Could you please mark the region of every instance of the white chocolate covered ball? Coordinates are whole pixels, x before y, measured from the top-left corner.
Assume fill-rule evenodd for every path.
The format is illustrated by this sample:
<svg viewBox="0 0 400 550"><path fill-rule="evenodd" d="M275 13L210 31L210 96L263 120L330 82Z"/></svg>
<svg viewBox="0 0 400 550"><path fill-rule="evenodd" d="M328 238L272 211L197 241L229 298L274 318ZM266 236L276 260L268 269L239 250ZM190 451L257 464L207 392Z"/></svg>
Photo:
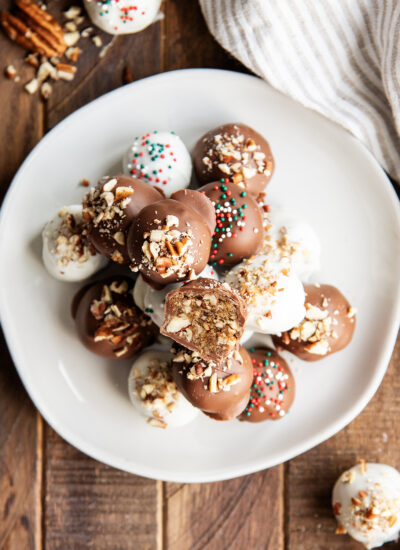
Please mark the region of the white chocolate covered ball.
<svg viewBox="0 0 400 550"><path fill-rule="evenodd" d="M400 530L400 474L397 470L390 466L382 464L364 462L353 467L343 473L337 481L333 489L332 502L333 510L338 523L338 528L337 532L342 534L347 533L356 540L364 544L367 549L379 547L388 542L396 539Z"/></svg>
<svg viewBox="0 0 400 550"><path fill-rule="evenodd" d="M289 212L285 210L271 208L267 218L267 222L265 230L264 251L267 254L272 254L279 258L285 258L289 259L295 272L302 281L307 281L320 267L320 245L319 240L314 230L310 225Z"/></svg>
<svg viewBox="0 0 400 550"><path fill-rule="evenodd" d="M161 0L84 0L84 5L89 16L93 24L105 32L114 35L127 34L139 32L149 26L155 19L160 8Z"/></svg>
<svg viewBox="0 0 400 550"><path fill-rule="evenodd" d="M247 304L248 317L245 329L266 334L278 334L291 328L301 321L305 314L304 300L305 296L303 285L291 266L290 261L285 259L278 261L266 255L261 254L252 258L245 260L231 269L225 276L225 280L232 288L236 289Z"/></svg>
<svg viewBox="0 0 400 550"><path fill-rule="evenodd" d="M156 290L151 286L139 275L136 281L133 291L133 295L136 305L144 312L148 315L157 326L161 326L163 323L165 314L164 310L166 297L170 291L183 285L180 283L169 284L160 290ZM215 270L211 266L207 265L203 271L196 277L210 278L218 280L218 276Z"/></svg>
<svg viewBox="0 0 400 550"><path fill-rule="evenodd" d="M108 261L105 257L98 253L82 234L83 227L82 218L82 205L71 205L62 208L51 221L45 225L42 235L42 258L45 266L50 275L59 280L70 282L84 281L106 265Z"/></svg>
<svg viewBox="0 0 400 550"><path fill-rule="evenodd" d="M128 380L128 387L129 395L133 405L140 414L148 419L149 424L158 427L164 428L168 426L175 427L182 426L192 421L197 415L199 411L189 403L179 391L173 379L170 365L172 356L168 349L153 346L142 353L134 362Z"/></svg>
<svg viewBox="0 0 400 550"><path fill-rule="evenodd" d="M126 175L133 176L161 189L167 197L179 190L189 187L192 170L192 163L190 155L182 140L174 132L160 131L154 131L135 138L132 144L125 153L123 160L123 170Z"/></svg>

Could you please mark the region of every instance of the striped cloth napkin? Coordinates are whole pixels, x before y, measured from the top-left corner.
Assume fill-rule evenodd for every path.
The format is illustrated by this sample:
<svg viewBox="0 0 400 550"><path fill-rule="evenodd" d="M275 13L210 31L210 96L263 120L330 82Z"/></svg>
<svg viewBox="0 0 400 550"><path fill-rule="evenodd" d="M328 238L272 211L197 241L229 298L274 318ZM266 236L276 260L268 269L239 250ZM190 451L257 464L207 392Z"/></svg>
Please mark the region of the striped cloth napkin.
<svg viewBox="0 0 400 550"><path fill-rule="evenodd" d="M199 0L209 29L219 43L246 66L274 87L306 106L324 115L342 126L363 142L394 180L400 180L400 0Z"/></svg>

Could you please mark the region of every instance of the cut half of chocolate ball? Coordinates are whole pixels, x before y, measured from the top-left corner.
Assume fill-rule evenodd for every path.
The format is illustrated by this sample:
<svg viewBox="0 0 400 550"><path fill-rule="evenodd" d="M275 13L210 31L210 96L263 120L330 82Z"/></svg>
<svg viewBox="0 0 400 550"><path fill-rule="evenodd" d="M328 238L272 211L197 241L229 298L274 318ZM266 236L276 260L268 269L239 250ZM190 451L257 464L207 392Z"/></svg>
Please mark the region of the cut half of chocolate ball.
<svg viewBox="0 0 400 550"><path fill-rule="evenodd" d="M130 261L127 253L127 231L134 217L141 211L143 207L164 198L163 192L138 179L122 175L109 177L103 178L96 187L91 188L84 198L82 215L87 224L87 231L89 239L97 251L116 262L124 265Z"/></svg>
<svg viewBox="0 0 400 550"><path fill-rule="evenodd" d="M164 322L160 330L162 334L169 337L178 343L197 353L201 358L220 364L227 360L238 347L242 336L247 315L245 303L236 292L230 288L228 284L219 282L212 279L201 278L190 282L168 293L166 299Z"/></svg>
<svg viewBox="0 0 400 550"><path fill-rule="evenodd" d="M305 301L305 317L299 324L290 330L283 332L281 336L273 336L275 347L286 349L301 359L307 361L315 361L323 358L346 347L350 342L354 333L356 317L356 311L338 289L330 285L309 284L304 286L306 296Z"/></svg>
<svg viewBox="0 0 400 550"><path fill-rule="evenodd" d="M158 333L158 329L147 315L142 312L134 303L132 293L133 282L129 279L118 277L88 285L78 292L72 306L72 311L79 337L84 345L92 352L104 357L116 359L126 359L131 357L143 348L151 344Z"/></svg>
<svg viewBox="0 0 400 550"><path fill-rule="evenodd" d="M227 177L242 190L246 190L255 197L263 191L272 176L274 169L274 161L269 144L264 137L250 127L240 123L230 123L218 127L206 133L196 144L194 152L194 166L197 177L202 184L222 179Z"/></svg>
<svg viewBox="0 0 400 550"><path fill-rule="evenodd" d="M249 355L244 348L240 347L234 354L218 367L215 362L202 359L197 353L175 344L172 349L173 354L172 371L174 380L179 389L189 402L208 416L216 420L230 420L237 417L247 405L250 393L250 386L252 382L252 367Z"/></svg>
<svg viewBox="0 0 400 550"><path fill-rule="evenodd" d="M253 380L249 402L238 420L253 422L261 422L267 420L278 420L284 417L290 408L293 402L295 394L295 382L291 371L285 360L279 356L277 352L271 348L251 348L247 350L251 359L253 370Z"/></svg>

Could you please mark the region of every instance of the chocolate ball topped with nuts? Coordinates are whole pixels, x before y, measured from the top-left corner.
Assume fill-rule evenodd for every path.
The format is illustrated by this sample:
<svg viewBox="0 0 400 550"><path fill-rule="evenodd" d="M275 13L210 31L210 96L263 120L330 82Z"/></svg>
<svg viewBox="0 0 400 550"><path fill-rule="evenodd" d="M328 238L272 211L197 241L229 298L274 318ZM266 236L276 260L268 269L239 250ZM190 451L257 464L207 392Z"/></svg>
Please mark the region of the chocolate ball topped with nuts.
<svg viewBox="0 0 400 550"><path fill-rule="evenodd" d="M128 252L131 262L131 270L140 272L149 281L162 285L187 280L200 273L206 266L210 252L211 240L210 222L198 212L196 202L196 195L204 208L204 198L199 193L193 191L192 203L173 199L166 199L145 207L133 221L128 234ZM210 202L206 199L210 215L214 216L214 210Z"/></svg>
<svg viewBox="0 0 400 550"><path fill-rule="evenodd" d="M216 224L213 231L210 258L210 263L214 266L229 266L234 265L257 253L262 246L264 237L263 217L259 205L249 193L227 180L220 182L212 182L202 187L198 190L209 198L215 210Z"/></svg>
<svg viewBox="0 0 400 550"><path fill-rule="evenodd" d="M241 123L230 123L218 127L206 133L197 143L194 152L194 169L199 180L202 184L219 180L223 178L228 178L241 189L246 190L256 198L265 188L273 174L274 166L274 160L268 143L261 135L251 128Z"/></svg>
<svg viewBox="0 0 400 550"><path fill-rule="evenodd" d="M215 362L202 359L197 353L175 344L172 349L173 353L172 371L174 380L179 389L189 402L215 420L230 420L238 416L244 409L248 403L250 392L250 386L252 382L252 367L250 358L245 349L241 347L221 365L217 366Z"/></svg>
<svg viewBox="0 0 400 550"><path fill-rule="evenodd" d="M278 420L284 417L290 408L293 402L295 393L295 382L291 371L285 360L279 356L277 352L271 348L251 348L247 350L251 358L253 370L253 383L251 387L251 393L249 401L239 419L250 422L260 422L266 420Z"/></svg>
<svg viewBox="0 0 400 550"><path fill-rule="evenodd" d="M126 359L131 357L139 351L153 342L157 334L158 330L149 317L142 312L134 303L132 293L133 282L129 279L120 278L108 279L87 286L78 293L72 305L72 313L75 321L78 334L82 342L90 351L104 357L116 359Z"/></svg>
<svg viewBox="0 0 400 550"><path fill-rule="evenodd" d="M299 324L290 330L283 332L281 336L274 336L273 341L278 350L284 348L305 361L315 361L321 359L330 354L341 350L349 344L354 332L356 319L355 315L356 311L338 289L329 285L309 284L304 286L306 296L305 301L305 317Z"/></svg>
<svg viewBox="0 0 400 550"><path fill-rule="evenodd" d="M122 175L103 178L96 187L90 189L83 199L83 217L87 224L88 237L96 250L119 264L126 264L130 261L127 254L126 237L128 228L135 216L146 206L164 198L161 191L138 179Z"/></svg>

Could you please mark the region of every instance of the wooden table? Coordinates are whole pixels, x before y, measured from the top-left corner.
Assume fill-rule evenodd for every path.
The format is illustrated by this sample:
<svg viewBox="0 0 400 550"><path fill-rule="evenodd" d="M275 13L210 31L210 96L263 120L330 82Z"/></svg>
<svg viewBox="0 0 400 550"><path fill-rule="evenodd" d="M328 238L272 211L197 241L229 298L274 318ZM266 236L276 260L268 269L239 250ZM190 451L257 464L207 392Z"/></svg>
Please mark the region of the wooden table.
<svg viewBox="0 0 400 550"><path fill-rule="evenodd" d="M35 409L21 384L4 342L0 350L0 548L10 550L42 549L151 550L248 550L345 550L362 548L347 537L334 535L335 526L330 507L330 495L333 482L340 472L354 463L358 457L400 466L400 378L400 339L387 374L379 391L362 414L340 433L315 449L283 465L239 479L211 484L184 485L150 480L121 472L92 460L63 441L43 420ZM189 67L215 67L242 71L246 70L219 47L208 33L196 0L167 0L162 7L166 17L140 34L116 38L104 58L99 59L99 51L89 40L78 63L78 74L72 83L55 83L54 92L46 104L22 91L22 85L0 78L1 138L0 166L1 190L5 192L14 173L26 155L45 133L71 112L98 96L123 84L124 67L129 68L135 80L160 72ZM23 51L0 35L0 58L3 66L11 63L22 68ZM48 4L52 13L77 2L53 1ZM26 65L20 70L21 84L33 76L32 69ZM8 0L0 0L0 8L8 7Z"/></svg>

